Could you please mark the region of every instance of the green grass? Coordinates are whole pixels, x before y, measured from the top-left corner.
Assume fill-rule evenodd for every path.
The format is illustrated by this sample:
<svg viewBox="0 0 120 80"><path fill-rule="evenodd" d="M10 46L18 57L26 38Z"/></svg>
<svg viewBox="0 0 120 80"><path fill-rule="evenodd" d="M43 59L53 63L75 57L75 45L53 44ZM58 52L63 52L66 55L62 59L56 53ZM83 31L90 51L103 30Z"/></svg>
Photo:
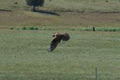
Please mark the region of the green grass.
<svg viewBox="0 0 120 80"><path fill-rule="evenodd" d="M41 6L39 9L47 12L52 12L57 14L61 16L58 16L51 14L35 12L30 11L30 9L31 7L26 6L25 0L17 0L18 4L19 5L17 5L13 3L17 1L15 0L0 0L0 29L4 29L20 27L28 26L43 27L60 27L64 28L73 27L94 27L92 26L99 27L120 27L120 17L119 19L120 14L119 13L120 7L119 3L120 3L118 0L108 0L111 2L106 3L105 0L96 0L96 2L93 2L93 0L58 0L52 0L51 2L48 0L45 1L45 3L44 7L41 8ZM8 10L13 10L11 11Z"/></svg>
<svg viewBox="0 0 120 80"><path fill-rule="evenodd" d="M72 12L70 11L74 12L72 11L79 12L100 12L98 13L105 12L120 12L120 4L119 6L120 1L118 0L107 0L110 2L106 3L106 0L56 0L48 1L50 0L45 0L45 3L44 8L40 8L40 9L60 11L66 11L70 12L68 11ZM10 10L8 9L12 10L10 9L15 10L30 10L30 9L26 4L25 0L0 0L1 1L0 5L0 9L6 9ZM18 4L17 5L13 3L18 2Z"/></svg>
<svg viewBox="0 0 120 80"><path fill-rule="evenodd" d="M95 80L95 68L98 67L99 80L118 80L120 79L119 74L120 76L119 66L120 56L119 51L120 53L120 36L119 32L92 32L80 31L58 30L61 32L67 32L70 34L71 38L68 42L61 42L59 46L55 49L55 51L50 53L46 51L52 38L52 34L56 31L52 30L36 30L38 31L32 30L0 30L0 80Z"/></svg>
<svg viewBox="0 0 120 80"><path fill-rule="evenodd" d="M119 12L120 8L120 4L118 0L108 0L111 2L106 3L105 0L96 0L94 3L94 0L53 0L50 2L47 0L44 7L39 9L47 11L48 10L56 13L61 16L57 16L48 14L37 13L28 11L24 11L31 8L25 5L25 0L0 0L0 9L9 11L0 11L0 80L95 80L95 72L96 66L98 69L98 76L99 80L119 80L120 70L119 66L120 56L120 33L119 35L120 27L120 22L119 13L112 13L115 12ZM47 50L52 39L52 33L57 32L68 32L72 38L67 42L61 42L54 52L49 53ZM96 32L92 32L92 27L96 27ZM17 1L18 5L13 4ZM13 10L10 13L9 10Z"/></svg>
<svg viewBox="0 0 120 80"><path fill-rule="evenodd" d="M99 12L97 13L104 12L119 12L119 6L120 8L119 4L120 2L116 0L112 1L114 0L109 0L108 4L107 2L106 4L106 0L69 0L71 1L67 0L63 0L57 1L59 0L55 0L51 2L46 1L46 6L44 7L50 7L50 9L54 9L60 11L58 10L63 11L71 11L84 12L82 13L87 12Z"/></svg>

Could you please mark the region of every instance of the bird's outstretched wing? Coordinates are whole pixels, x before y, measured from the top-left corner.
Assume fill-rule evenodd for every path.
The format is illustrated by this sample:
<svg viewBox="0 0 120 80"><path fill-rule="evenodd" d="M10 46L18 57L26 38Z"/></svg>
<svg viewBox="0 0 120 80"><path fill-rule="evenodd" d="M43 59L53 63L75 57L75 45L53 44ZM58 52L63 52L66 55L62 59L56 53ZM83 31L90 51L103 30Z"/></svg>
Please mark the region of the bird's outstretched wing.
<svg viewBox="0 0 120 80"><path fill-rule="evenodd" d="M61 38L55 38L51 41L48 51L50 52L54 50L58 45L62 39L63 38L59 39Z"/></svg>
<svg viewBox="0 0 120 80"><path fill-rule="evenodd" d="M61 41L61 40L66 41L67 41L71 38L70 37L68 33L62 34L58 33L54 33L53 37L56 37L51 41L48 51L50 52L54 50L58 45Z"/></svg>

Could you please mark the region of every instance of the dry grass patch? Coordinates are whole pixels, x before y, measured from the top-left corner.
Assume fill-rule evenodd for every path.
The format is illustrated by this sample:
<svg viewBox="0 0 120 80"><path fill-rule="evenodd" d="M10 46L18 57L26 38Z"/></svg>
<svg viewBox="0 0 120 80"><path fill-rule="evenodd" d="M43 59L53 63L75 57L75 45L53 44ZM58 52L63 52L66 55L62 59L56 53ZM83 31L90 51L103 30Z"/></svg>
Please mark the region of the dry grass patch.
<svg viewBox="0 0 120 80"><path fill-rule="evenodd" d="M53 26L57 26L62 27L67 26L71 27L69 26L76 27L74 26L81 27L94 27L92 26L97 27L119 27L120 25L120 16L119 18L120 14L118 13L84 13L68 12L55 12L61 16L58 16L49 14L45 14L36 12L35 14L35 12L25 11L17 11L7 12L3 11L1 12L0 13L0 28L4 28L2 27L6 26L6 28L10 26L16 27L21 26L19 27L28 26L50 26L48 27Z"/></svg>

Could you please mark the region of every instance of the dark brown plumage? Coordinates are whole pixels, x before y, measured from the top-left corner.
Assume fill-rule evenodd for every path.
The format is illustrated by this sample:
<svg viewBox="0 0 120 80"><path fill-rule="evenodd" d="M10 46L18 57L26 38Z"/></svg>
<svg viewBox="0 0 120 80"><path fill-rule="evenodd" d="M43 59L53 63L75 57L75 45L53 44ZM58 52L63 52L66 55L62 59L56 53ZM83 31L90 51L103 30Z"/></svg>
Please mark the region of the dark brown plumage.
<svg viewBox="0 0 120 80"><path fill-rule="evenodd" d="M61 41L61 40L66 41L67 41L71 38L70 37L68 33L64 33L64 34L56 32L56 33L53 34L53 37L56 37L51 41L50 46L48 50L50 52L54 50L58 45Z"/></svg>
<svg viewBox="0 0 120 80"><path fill-rule="evenodd" d="M65 41L68 41L70 38L69 34L67 33L62 34L64 35L63 39L61 40Z"/></svg>

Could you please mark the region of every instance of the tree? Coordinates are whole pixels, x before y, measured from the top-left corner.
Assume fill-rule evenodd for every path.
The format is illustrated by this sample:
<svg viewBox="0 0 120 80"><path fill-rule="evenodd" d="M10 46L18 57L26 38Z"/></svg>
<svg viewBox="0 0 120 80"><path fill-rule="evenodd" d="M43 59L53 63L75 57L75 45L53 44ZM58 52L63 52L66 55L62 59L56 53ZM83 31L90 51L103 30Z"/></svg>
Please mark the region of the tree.
<svg viewBox="0 0 120 80"><path fill-rule="evenodd" d="M44 2L44 0L26 0L27 4L27 5L32 6L33 6L33 9L31 10L36 11L36 7L39 6L43 6Z"/></svg>

